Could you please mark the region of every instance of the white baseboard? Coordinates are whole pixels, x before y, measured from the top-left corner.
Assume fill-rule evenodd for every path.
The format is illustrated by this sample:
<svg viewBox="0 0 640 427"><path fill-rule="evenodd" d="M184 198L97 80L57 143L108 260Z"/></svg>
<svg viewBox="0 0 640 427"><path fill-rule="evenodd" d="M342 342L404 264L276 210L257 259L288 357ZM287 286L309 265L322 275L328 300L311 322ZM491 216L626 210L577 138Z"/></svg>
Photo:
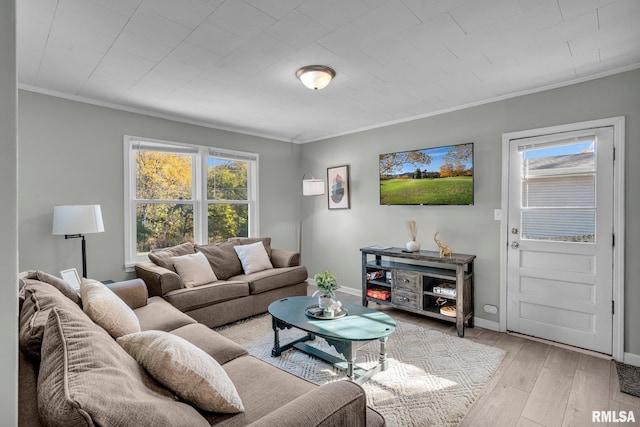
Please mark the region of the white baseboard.
<svg viewBox="0 0 640 427"><path fill-rule="evenodd" d="M338 290L338 292L340 292L355 296L360 297L362 296L362 292L361 289L357 289L344 286L341 286ZM307 283L311 286L316 287L316 283L315 282L312 278L307 278Z"/></svg>
<svg viewBox="0 0 640 427"><path fill-rule="evenodd" d="M499 322L492 321L480 318L474 316L474 325L478 327L490 330L497 332L501 332L499 330Z"/></svg>
<svg viewBox="0 0 640 427"><path fill-rule="evenodd" d="M340 290L339 291L347 294L356 296L360 297L362 296L362 292L361 289L357 289L346 287L342 287L338 289Z"/></svg>
<svg viewBox="0 0 640 427"><path fill-rule="evenodd" d="M640 367L640 355L625 352L623 358L624 356L624 358L623 362L627 364Z"/></svg>

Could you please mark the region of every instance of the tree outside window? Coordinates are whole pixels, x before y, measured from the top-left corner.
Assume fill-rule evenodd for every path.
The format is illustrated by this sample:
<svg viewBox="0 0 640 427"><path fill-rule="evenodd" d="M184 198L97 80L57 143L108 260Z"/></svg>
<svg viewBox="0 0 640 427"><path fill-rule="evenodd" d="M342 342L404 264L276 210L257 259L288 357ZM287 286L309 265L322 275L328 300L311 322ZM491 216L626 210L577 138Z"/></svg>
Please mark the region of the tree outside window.
<svg viewBox="0 0 640 427"><path fill-rule="evenodd" d="M125 237L125 264L130 267L136 262L144 259L150 251L189 242L203 244L221 242L233 237L247 237L257 232L256 203L256 185L257 156L253 154L218 150L206 147L161 142L125 137L125 192L126 196Z"/></svg>

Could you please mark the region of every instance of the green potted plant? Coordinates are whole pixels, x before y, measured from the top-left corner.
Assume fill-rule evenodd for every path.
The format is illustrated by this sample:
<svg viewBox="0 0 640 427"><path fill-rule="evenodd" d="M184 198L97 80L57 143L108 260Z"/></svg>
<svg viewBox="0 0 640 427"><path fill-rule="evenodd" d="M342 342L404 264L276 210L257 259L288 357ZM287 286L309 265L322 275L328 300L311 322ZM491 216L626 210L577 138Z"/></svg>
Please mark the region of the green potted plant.
<svg viewBox="0 0 640 427"><path fill-rule="evenodd" d="M337 280L336 276L332 275L327 269L325 271L314 276L314 280L318 289L313 295L314 296L318 295L318 304L321 309L325 309L327 307L333 307L335 294L335 292L338 288Z"/></svg>

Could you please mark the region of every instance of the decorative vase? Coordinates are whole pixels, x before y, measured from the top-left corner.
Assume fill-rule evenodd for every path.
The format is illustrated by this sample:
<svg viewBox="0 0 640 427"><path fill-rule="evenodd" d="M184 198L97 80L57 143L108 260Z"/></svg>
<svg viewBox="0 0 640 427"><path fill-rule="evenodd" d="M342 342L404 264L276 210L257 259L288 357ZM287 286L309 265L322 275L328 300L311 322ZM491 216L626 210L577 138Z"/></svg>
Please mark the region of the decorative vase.
<svg viewBox="0 0 640 427"><path fill-rule="evenodd" d="M406 243L406 248L408 252L415 252L420 250L420 243L414 240L413 240Z"/></svg>
<svg viewBox="0 0 640 427"><path fill-rule="evenodd" d="M320 293L318 296L318 304L319 308L324 310L329 307L331 307L334 305L335 301L332 294L328 294Z"/></svg>

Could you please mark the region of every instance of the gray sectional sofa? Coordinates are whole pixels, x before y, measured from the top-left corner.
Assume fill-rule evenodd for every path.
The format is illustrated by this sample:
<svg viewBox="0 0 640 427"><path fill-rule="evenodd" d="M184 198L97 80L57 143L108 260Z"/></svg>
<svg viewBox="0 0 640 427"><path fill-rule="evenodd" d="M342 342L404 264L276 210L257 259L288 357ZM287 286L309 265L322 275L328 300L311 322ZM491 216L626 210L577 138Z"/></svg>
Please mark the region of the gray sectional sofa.
<svg viewBox="0 0 640 427"><path fill-rule="evenodd" d="M302 296L307 294L307 283L308 273L306 267L300 265L300 256L296 252L271 247L271 240L268 236L260 238L233 238L224 243L205 245L186 243L166 249L152 251L149 255L149 261L137 263L135 269L137 277L143 279L149 290L149 296L160 296L184 313L210 327L218 326L266 312L269 305L275 300L291 296ZM173 261L174 257L193 255L199 252L204 254L218 280L189 288L174 267ZM243 270L243 266L234 247L252 244L262 242L272 267L264 270L248 274Z"/></svg>
<svg viewBox="0 0 640 427"><path fill-rule="evenodd" d="M82 308L83 302L66 282L45 273L37 272L21 280L19 380L19 425L32 427L41 425L62 426L198 426L203 425L238 426L383 426L385 421L381 415L367 407L363 388L349 381L340 381L318 386L290 374L247 354L245 349L178 310L161 297L148 297L146 284L140 279L106 285L119 297L111 297L121 304L123 300L138 320L141 331L160 330L182 338L205 352L220 365L235 387L245 409L238 413L220 413L203 411L160 384L101 327Z"/></svg>

